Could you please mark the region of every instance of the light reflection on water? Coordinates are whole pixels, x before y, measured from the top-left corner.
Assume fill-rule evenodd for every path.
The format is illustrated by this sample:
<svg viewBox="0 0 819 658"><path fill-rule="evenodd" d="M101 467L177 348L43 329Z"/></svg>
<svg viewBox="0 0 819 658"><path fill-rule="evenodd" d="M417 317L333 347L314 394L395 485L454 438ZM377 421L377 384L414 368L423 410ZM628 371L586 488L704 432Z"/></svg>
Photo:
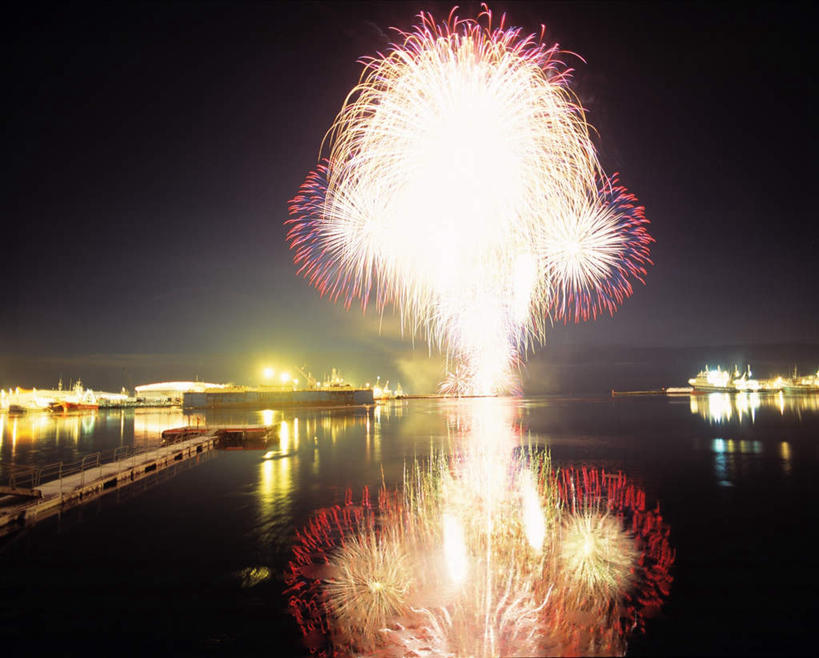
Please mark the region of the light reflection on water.
<svg viewBox="0 0 819 658"><path fill-rule="evenodd" d="M60 461L69 462L81 459L84 455L99 451L110 451L119 446L132 445L138 447L147 447L159 443L163 429L185 425L195 425L205 422L202 414L186 414L179 408L163 408L159 409L137 409L103 410L62 414L47 412L32 412L21 415L0 414L0 464L17 463L32 463L45 464Z"/></svg>
<svg viewBox="0 0 819 658"><path fill-rule="evenodd" d="M780 416L793 415L800 417L805 412L814 413L819 412L819 395L788 395L782 392L767 394L769 393L743 392L734 394L719 392L690 396L690 411L711 423L717 424L731 421L755 423L760 410L777 412Z"/></svg>
<svg viewBox="0 0 819 658"><path fill-rule="evenodd" d="M805 442L793 443L795 428L819 420L819 395L798 395L754 393L714 393L673 400L662 398L648 402L636 400L525 399L404 401L376 405L370 408L306 408L188 412L178 408L113 410L71 414L29 413L21 416L0 414L0 469L11 463L69 463L97 451L110 452L120 446L148 447L159 444L162 430L185 425L263 424L273 426L280 440L280 453L291 453L290 457L259 463L258 493L265 509L281 508L306 477L321 479L331 473L359 471L401 474L403 461L441 449L456 448L453 438L465 424L502 409L505 426L553 448L559 457L569 451L584 455L621 451L623 445L656 444L657 437L651 424L660 418L672 418L663 409L672 404L674 431L685 433L711 457L709 468L718 484L730 485L757 472L762 463L775 463L779 473L788 477L806 450ZM680 454L681 448L670 440L663 443L663 449ZM463 407L472 405L476 408L464 416ZM772 422L783 431L771 432Z"/></svg>
<svg viewBox="0 0 819 658"><path fill-rule="evenodd" d="M739 393L734 395L727 393L713 393L690 397L690 411L713 425L722 426L736 435L743 436L743 425L753 425L760 419L767 416L767 422L778 416L786 428L793 424L799 427L804 415L815 416L819 409L819 395L788 395L780 392L776 394ZM734 486L738 481L759 474L766 459L777 462L781 473L786 477L792 475L793 463L792 443L780 437L769 441L738 439L720 436L712 439L710 449L713 454L714 475L719 486Z"/></svg>
<svg viewBox="0 0 819 658"><path fill-rule="evenodd" d="M278 518L288 514L289 507L292 503L293 477L293 464L295 459L290 456L278 459L266 459L261 462L259 484L257 492L258 496L260 514L264 518Z"/></svg>
<svg viewBox="0 0 819 658"><path fill-rule="evenodd" d="M795 605L781 613L784 597L758 595L757 579L749 579L748 559L761 576L769 564L782 564L813 549L805 521L814 519L819 427L817 398L761 395L752 415L750 395L741 417L730 398L731 418L702 411L710 398L700 395L694 414L686 398L584 399L413 400L365 409L307 409L207 412L198 418L208 424L261 423L285 426L295 453L278 459L264 459L261 452L217 452L171 478L157 478L155 488L104 497L101 504L63 516L60 522L72 532L55 532L44 522L32 528L33 540L8 545L0 570L18 584L13 606L23 625L16 638L27 641L41 630L42 600L48 600L49 631L72 639L79 628L99 637L126 620L134 635L150 627L161 637L175 637L191 655L204 655L217 645L234 654L274 637L288 656L305 653L278 581L290 561L295 533L317 508L343 503L345 488L353 487L358 498L365 483L375 492L383 474L388 486L400 484L404 463L439 450L457 449L457 428L479 419L495 428L514 426L518 441L550 446L556 467L586 462L623 472L641 483L662 505L681 551L679 580L690 585L671 590L676 612L662 623L673 626L664 645L662 629L652 628L637 649L640 656L679 651L693 624L706 624L707 631L683 649L717 652L726 645L713 637L743 637L748 614L759 628L769 613L783 627L810 605ZM69 453L78 454L144 441L158 441L160 430L197 421L179 409L107 411L75 416L0 416L0 465L12 459L50 463ZM63 584L70 574L82 574L84 586L72 589ZM709 564L719 559L720 569L684 569L685 564ZM729 607L743 611L741 617L722 619L718 615ZM105 587L111 594L100 607L97 594ZM705 592L686 601L686 591ZM113 572L122 587L110 587ZM182 627L195 627L196 632L180 633ZM227 573L229 584L216 586ZM169 608L180 614L156 614Z"/></svg>

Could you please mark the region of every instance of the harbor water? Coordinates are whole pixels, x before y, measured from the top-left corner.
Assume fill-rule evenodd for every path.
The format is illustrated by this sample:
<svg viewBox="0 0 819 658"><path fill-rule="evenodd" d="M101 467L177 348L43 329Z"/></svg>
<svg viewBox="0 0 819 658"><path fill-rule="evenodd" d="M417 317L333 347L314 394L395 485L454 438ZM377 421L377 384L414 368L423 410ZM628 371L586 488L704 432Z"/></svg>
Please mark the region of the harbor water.
<svg viewBox="0 0 819 658"><path fill-rule="evenodd" d="M236 654L265 647L280 655L306 655L300 629L289 613L284 576L297 532L317 509L343 503L346 490L400 485L405 464L436 451L454 451L453 430L476 416L493 416L518 441L549 449L554 466L587 465L624 473L646 491L649 506L659 502L676 553L671 591L659 614L648 620L645 634L631 637L628 654L736 654L813 653L819 576L813 536L819 517L819 396L717 394L693 396L602 397L392 401L371 407L187 413L179 409L112 410L80 415L0 415L0 473L11 464L43 464L81 459L85 455L126 445L145 447L158 443L161 430L182 425L269 424L276 426L287 456L266 460L260 451L218 451L20 531L0 542L0 634L5 648L59 649L62 656L95 653L127 644L128 649L181 655Z"/></svg>

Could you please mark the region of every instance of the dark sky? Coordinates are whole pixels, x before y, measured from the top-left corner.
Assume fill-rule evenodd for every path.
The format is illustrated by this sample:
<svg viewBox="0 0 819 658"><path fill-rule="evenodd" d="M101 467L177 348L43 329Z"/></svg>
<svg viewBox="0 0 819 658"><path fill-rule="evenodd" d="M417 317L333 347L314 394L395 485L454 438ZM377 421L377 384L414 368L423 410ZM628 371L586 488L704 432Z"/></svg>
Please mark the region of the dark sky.
<svg viewBox="0 0 819 658"><path fill-rule="evenodd" d="M108 375L98 386L141 383L133 378L194 377L253 381L262 363L307 365L317 373L339 366L351 377L412 377L411 369L437 371L423 344L401 340L394 317L379 318L334 307L296 275L285 242L286 204L315 163L322 137L361 71L356 58L386 48L389 26L409 27L420 8L447 14L450 3L316 3L295 4L25 5L4 16L3 150L0 321L0 384L45 385L41 378L80 376L89 359ZM656 242L648 279L611 319L553 329L552 345L686 346L819 340L819 279L817 275L815 34L808 5L525 3L492 3L494 13L509 12L509 22L535 32L545 22L548 37L578 55L575 89L588 110L605 170L616 172L645 205ZM476 12L478 3L461 3L462 16Z"/></svg>

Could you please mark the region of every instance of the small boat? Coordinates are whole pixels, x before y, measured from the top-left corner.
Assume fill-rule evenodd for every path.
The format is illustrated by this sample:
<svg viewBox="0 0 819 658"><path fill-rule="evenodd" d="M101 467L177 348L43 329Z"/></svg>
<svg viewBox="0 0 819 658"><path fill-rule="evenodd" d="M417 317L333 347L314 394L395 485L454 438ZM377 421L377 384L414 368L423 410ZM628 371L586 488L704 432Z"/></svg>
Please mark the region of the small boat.
<svg viewBox="0 0 819 658"><path fill-rule="evenodd" d="M216 430L217 442L217 447L226 450L243 450L247 449L256 450L263 450L268 448L268 443L271 437L272 430L272 426L235 426L233 427L223 427Z"/></svg>
<svg viewBox="0 0 819 658"><path fill-rule="evenodd" d="M181 427L167 429L161 432L162 444L168 444L175 443L207 434L213 431L209 428L205 427L196 427L185 426Z"/></svg>

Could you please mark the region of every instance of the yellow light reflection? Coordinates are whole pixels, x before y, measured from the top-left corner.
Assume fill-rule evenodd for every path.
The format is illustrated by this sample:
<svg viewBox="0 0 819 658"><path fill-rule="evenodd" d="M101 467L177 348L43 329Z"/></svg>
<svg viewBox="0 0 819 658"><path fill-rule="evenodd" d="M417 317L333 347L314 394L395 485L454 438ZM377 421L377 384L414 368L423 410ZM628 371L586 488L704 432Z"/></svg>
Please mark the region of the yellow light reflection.
<svg viewBox="0 0 819 658"><path fill-rule="evenodd" d="M786 475L790 475L791 471L792 461L792 455L791 448L790 444L786 441L782 441L780 444L780 455L782 462L783 471L784 471Z"/></svg>
<svg viewBox="0 0 819 658"><path fill-rule="evenodd" d="M268 459L262 462L261 477L261 490L264 495L269 495L273 493L275 483L274 474L275 465L273 461Z"/></svg>
<svg viewBox="0 0 819 658"><path fill-rule="evenodd" d="M266 520L283 514L292 501L293 479L292 458L287 457L283 458L263 460L260 464L259 482L257 492L259 500L261 516Z"/></svg>
<svg viewBox="0 0 819 658"><path fill-rule="evenodd" d="M819 394L798 394L794 395L779 391L775 393L745 392L733 393L711 393L707 395L691 395L689 399L690 411L713 424L718 424L734 420L738 422L756 422L757 412L764 409L776 409L781 417L787 413L799 415L805 412L815 413L819 411Z"/></svg>
<svg viewBox="0 0 819 658"><path fill-rule="evenodd" d="M166 429L188 425L190 420L180 408L166 408L162 409L136 409L134 415L134 442L140 441L145 443L158 442L162 431Z"/></svg>
<svg viewBox="0 0 819 658"><path fill-rule="evenodd" d="M283 452L289 450L290 444L290 429L288 421L282 420L280 427L279 434L280 444L280 448Z"/></svg>
<svg viewBox="0 0 819 658"><path fill-rule="evenodd" d="M274 421L275 411L271 409L266 409L261 411L262 417L262 423L265 425L272 425Z"/></svg>

